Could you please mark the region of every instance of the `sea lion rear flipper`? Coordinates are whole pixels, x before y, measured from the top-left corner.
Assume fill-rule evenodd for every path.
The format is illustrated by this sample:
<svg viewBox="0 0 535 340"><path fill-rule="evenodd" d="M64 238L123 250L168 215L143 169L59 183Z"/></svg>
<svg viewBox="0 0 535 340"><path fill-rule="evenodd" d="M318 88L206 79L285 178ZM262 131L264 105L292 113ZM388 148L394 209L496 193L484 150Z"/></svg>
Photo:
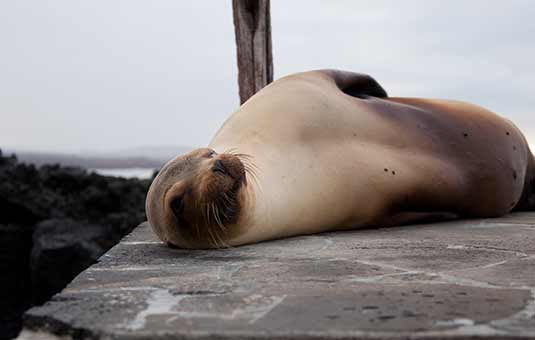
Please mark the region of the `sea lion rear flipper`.
<svg viewBox="0 0 535 340"><path fill-rule="evenodd" d="M381 98L386 98L388 97L387 93L377 81L369 75L358 73L335 70L323 70L323 72L332 78L339 89L348 95L359 98L365 98L369 96Z"/></svg>

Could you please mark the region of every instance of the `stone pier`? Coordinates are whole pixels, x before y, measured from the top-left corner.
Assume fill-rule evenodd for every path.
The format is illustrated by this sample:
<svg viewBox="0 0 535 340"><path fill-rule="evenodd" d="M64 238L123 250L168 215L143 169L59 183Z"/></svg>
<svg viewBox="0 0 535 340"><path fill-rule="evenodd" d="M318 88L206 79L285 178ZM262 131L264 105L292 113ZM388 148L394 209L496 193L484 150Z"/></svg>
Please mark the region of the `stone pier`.
<svg viewBox="0 0 535 340"><path fill-rule="evenodd" d="M106 339L383 339L535 339L535 213L517 213L498 219L469 220L379 229L330 233L292 238L223 250L197 251L171 249L161 244L146 224L142 224L101 258L99 262L82 273L63 291L41 307L35 307L26 313L21 339L45 338Z"/></svg>

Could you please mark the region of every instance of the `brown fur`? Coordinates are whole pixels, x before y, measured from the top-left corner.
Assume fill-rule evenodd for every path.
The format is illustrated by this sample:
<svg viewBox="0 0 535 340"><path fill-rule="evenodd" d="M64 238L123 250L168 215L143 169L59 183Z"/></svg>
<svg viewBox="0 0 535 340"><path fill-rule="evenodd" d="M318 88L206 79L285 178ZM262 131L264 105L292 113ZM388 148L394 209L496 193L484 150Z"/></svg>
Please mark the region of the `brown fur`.
<svg viewBox="0 0 535 340"><path fill-rule="evenodd" d="M170 245L181 247L186 247L190 244L194 244L198 247L226 247L225 239L233 235L232 226L238 221L241 209L240 190L247 185L246 176L246 171L253 172L249 166L248 155L227 152L217 155L210 149L204 148L195 150L187 154L176 158L161 169L160 174L151 186L147 199L147 211L160 212L160 216L150 216L161 220L166 223L167 227L174 230L188 244L181 244L168 232L161 230L159 236ZM216 161L221 161L227 174L212 171ZM172 207L176 201L180 210L178 214Z"/></svg>

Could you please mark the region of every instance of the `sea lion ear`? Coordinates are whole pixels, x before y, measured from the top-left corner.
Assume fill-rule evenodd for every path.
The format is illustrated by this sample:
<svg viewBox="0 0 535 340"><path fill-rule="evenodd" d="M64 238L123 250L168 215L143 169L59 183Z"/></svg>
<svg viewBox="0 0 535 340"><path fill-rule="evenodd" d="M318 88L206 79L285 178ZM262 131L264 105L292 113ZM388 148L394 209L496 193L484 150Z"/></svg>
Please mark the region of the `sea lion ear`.
<svg viewBox="0 0 535 340"><path fill-rule="evenodd" d="M387 93L377 81L369 75L344 71L334 70L324 70L323 72L332 78L339 89L348 95L359 98L365 98L371 96L373 97L384 98L388 97Z"/></svg>

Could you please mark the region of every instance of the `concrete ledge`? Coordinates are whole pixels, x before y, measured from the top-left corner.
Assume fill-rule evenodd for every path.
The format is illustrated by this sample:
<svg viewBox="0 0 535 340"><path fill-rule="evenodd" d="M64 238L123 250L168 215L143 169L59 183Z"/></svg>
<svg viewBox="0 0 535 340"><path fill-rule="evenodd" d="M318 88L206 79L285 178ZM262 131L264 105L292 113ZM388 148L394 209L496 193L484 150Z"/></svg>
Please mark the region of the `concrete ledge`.
<svg viewBox="0 0 535 340"><path fill-rule="evenodd" d="M191 251L171 249L159 243L146 224L140 226L45 305L31 309L25 316L25 334L47 334L74 338L119 339L437 339L453 338L533 339L535 335L535 213L516 213L500 219L476 220L306 236L219 251Z"/></svg>

